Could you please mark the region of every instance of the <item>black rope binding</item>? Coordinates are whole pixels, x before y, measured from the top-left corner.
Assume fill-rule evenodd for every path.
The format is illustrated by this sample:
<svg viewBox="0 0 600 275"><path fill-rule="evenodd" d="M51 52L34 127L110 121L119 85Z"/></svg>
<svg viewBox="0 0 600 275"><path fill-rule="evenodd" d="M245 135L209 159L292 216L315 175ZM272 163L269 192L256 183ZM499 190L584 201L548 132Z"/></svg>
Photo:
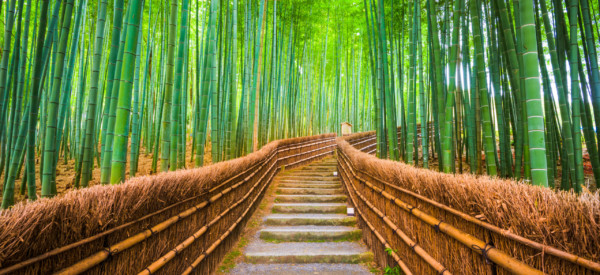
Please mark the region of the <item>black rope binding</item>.
<svg viewBox="0 0 600 275"><path fill-rule="evenodd" d="M415 247L419 244L416 242L411 246L409 247L414 251L415 251Z"/></svg>
<svg viewBox="0 0 600 275"><path fill-rule="evenodd" d="M148 226L147 230L149 230L151 234L150 236L152 236L156 234L157 233L153 231L152 227Z"/></svg>
<svg viewBox="0 0 600 275"><path fill-rule="evenodd" d="M415 210L416 206L409 206L408 208L410 213L413 214L412 212L414 208Z"/></svg>
<svg viewBox="0 0 600 275"><path fill-rule="evenodd" d="M489 243L485 243L487 244L482 248L476 245L472 245L472 248L475 250L479 250L481 253L482 257L488 265L493 265L494 263L494 262L490 260L487 254L492 248L494 248L493 244Z"/></svg>
<svg viewBox="0 0 600 275"><path fill-rule="evenodd" d="M433 226L434 230L438 233L440 232L440 225L445 221L441 220L440 221L438 224L434 225Z"/></svg>
<svg viewBox="0 0 600 275"><path fill-rule="evenodd" d="M108 253L108 257L111 257L113 253L110 249L109 247L105 247L104 250Z"/></svg>
<svg viewBox="0 0 600 275"><path fill-rule="evenodd" d="M113 255L119 251L115 250L111 250L110 247L106 246L108 247L105 247L104 249L108 254L106 260L106 262L108 262L112 260L113 259Z"/></svg>

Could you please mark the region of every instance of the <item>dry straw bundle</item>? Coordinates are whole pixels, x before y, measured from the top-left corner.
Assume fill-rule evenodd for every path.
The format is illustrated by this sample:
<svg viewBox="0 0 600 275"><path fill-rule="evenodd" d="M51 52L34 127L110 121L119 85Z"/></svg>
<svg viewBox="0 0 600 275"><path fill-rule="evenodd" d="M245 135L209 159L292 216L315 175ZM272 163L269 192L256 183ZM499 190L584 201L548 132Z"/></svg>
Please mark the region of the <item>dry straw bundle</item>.
<svg viewBox="0 0 600 275"><path fill-rule="evenodd" d="M507 273L507 268L490 260L493 253L503 253L525 264L549 274L591 274L600 272L600 197L598 193L577 195L519 183L509 180L493 179L486 176L452 175L417 168L397 162L382 160L362 152L351 146L368 138L368 132L337 139L341 174L347 190L354 199L356 207L364 213L361 218L374 225L406 264L415 273L437 273L446 270L458 273L488 273L493 269L501 273ZM484 242L476 247L469 246L445 233L451 227ZM418 253L420 248L441 264L443 268L435 268L434 264ZM396 261L384 254L378 259L382 265L397 265ZM406 240L400 237L402 233L406 235ZM367 243L378 242L372 238ZM438 221L432 224L428 221Z"/></svg>
<svg viewBox="0 0 600 275"><path fill-rule="evenodd" d="M184 170L134 178L121 185L113 186L97 186L70 192L60 197L19 204L7 211L0 212L0 273L48 273L57 271L114 274L126 274L152 270L167 273L195 272L204 274L214 272L222 258L236 241L243 226L260 201L268 184L281 167L292 167L331 154L335 143L334 134L290 139L271 142L260 150L245 157L196 169Z"/></svg>

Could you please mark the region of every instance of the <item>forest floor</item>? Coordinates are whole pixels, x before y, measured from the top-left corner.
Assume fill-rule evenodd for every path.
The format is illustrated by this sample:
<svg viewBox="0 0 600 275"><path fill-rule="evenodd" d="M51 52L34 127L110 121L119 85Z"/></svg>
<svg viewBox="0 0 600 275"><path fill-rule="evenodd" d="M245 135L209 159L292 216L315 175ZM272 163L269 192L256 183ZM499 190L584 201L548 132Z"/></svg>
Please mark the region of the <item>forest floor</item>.
<svg viewBox="0 0 600 275"><path fill-rule="evenodd" d="M57 196L75 189L74 185L75 173L75 159L70 159L66 161L61 157L57 165L56 177L57 185ZM585 177L584 192L594 193L599 190L596 186L596 182L593 175L590 158L587 152L584 152L583 161ZM150 175L151 173L153 154L142 147L140 153L138 164L138 169L136 176ZM27 192L21 176L15 182L15 203L27 200ZM36 159L36 185L38 197L41 193L40 162L39 156ZM100 184L100 176L101 170L99 166L95 166L89 186ZM186 151L186 168L194 168L194 162L190 156L192 144L188 140ZM456 161L456 168L458 172L462 166L462 173L470 173L470 169L466 158L463 158L461 167L459 161ZM205 146L204 164L208 165L212 163L211 154L211 146ZM439 163L437 158L430 158L429 163L429 170L438 171ZM555 185L557 190L560 185L561 179L561 169L559 165L557 175L555 181ZM423 163L422 154L419 154L419 160L418 167L422 167ZM483 156L481 169L485 172L485 156ZM126 178L129 179L129 162L127 162L126 171ZM4 174L0 178L0 182L4 182ZM160 168L160 158L156 167ZM97 164L96 158L93 163ZM207 144L211 144L209 140Z"/></svg>
<svg viewBox="0 0 600 275"><path fill-rule="evenodd" d="M57 195L61 195L67 192L75 189L74 182L76 174L74 159L65 160L62 155L57 164L56 181ZM138 162L138 170L135 176L151 175L153 152L148 152L143 146L140 150L140 154ZM27 192L21 176L15 181L15 203L27 200ZM95 166L92 173L92 179L89 183L89 187L100 184L100 180L101 168L97 165L97 160L94 159ZM41 195L40 161L39 156L36 156L36 192L39 198ZM194 162L190 157L192 143L188 140L186 151L186 155L185 168L194 168ZM211 146L205 146L204 165L208 165L212 163L211 154ZM130 162L128 161L126 165L126 178L129 179L130 171ZM0 182L4 182L4 174L0 178ZM160 158L157 165L159 171L160 169Z"/></svg>

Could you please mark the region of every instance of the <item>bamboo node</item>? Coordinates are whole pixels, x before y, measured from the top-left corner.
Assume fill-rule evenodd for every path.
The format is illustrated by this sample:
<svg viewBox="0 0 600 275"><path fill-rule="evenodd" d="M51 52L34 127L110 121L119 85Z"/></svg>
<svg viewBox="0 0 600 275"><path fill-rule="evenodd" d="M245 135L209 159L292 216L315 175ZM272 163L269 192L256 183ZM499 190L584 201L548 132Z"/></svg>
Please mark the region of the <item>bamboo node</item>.
<svg viewBox="0 0 600 275"><path fill-rule="evenodd" d="M418 208L415 206L409 206L407 207L410 213L412 214L414 213L412 213L413 209Z"/></svg>

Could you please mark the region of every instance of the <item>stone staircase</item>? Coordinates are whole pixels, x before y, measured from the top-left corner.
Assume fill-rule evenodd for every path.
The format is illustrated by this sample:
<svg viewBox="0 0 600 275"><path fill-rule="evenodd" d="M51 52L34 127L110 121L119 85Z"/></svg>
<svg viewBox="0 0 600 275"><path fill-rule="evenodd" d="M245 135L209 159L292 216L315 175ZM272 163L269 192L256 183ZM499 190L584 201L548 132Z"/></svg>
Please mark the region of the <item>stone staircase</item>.
<svg viewBox="0 0 600 275"><path fill-rule="evenodd" d="M337 172L337 161L333 158L328 158L303 167L281 173L275 180L276 188L274 201L270 214L265 217L256 237L252 239L244 251L244 262L237 265L230 273L235 274L349 274L371 274L364 263L372 261L372 255L360 240L362 232L356 226L356 218L347 215L347 198L344 194Z"/></svg>

